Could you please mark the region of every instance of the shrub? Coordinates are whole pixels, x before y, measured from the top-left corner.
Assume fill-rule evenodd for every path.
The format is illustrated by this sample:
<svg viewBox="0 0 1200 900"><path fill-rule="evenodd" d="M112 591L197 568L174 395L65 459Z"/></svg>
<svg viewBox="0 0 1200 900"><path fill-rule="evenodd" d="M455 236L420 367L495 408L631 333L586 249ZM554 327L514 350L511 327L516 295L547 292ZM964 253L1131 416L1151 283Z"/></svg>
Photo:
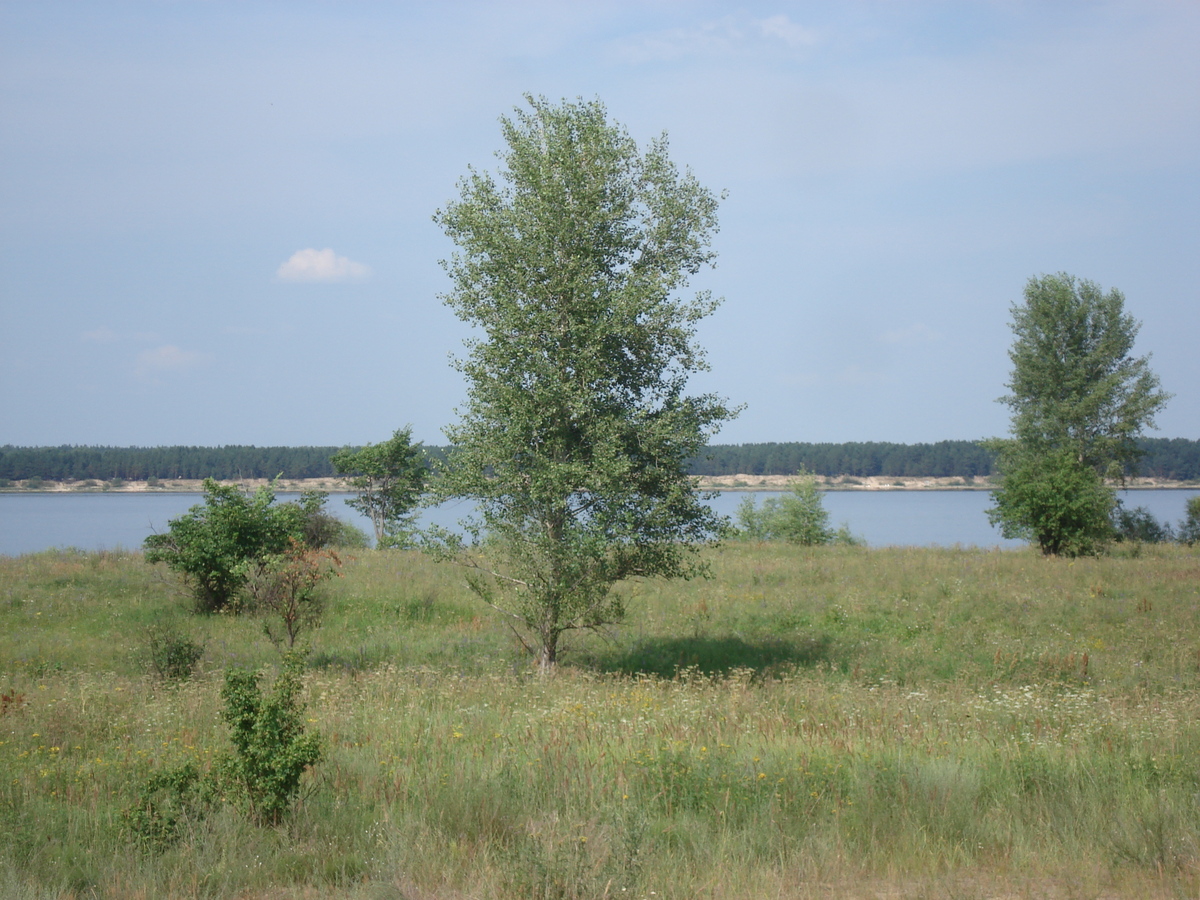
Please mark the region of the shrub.
<svg viewBox="0 0 1200 900"><path fill-rule="evenodd" d="M801 479L789 493L777 498L767 498L759 508L752 496L745 496L736 513L741 536L747 539L763 541L780 540L808 546L835 543L860 544L845 525L835 530L829 526L829 515L816 488L814 477L801 471Z"/></svg>
<svg viewBox="0 0 1200 900"><path fill-rule="evenodd" d="M1106 485L1095 469L1080 462L1071 450L1041 453L1020 453L1015 450L1016 445L1009 441L1009 453L1001 485L992 495L995 505L986 513L993 525L999 525L1003 537L1035 541L1044 554L1074 557L1098 554L1113 536L1113 515L1116 504L1115 492Z"/></svg>
<svg viewBox="0 0 1200 900"><path fill-rule="evenodd" d="M151 535L144 542L147 562L161 562L183 575L195 598L198 610L205 612L221 611L231 607L242 592L251 566L271 556L285 553L293 540L305 540L305 523L318 514L324 501L324 494L307 494L297 503L274 504L274 491L266 486L251 494L233 485L222 485L211 479L204 481L205 502L170 522L167 533Z"/></svg>
<svg viewBox="0 0 1200 900"><path fill-rule="evenodd" d="M264 696L259 686L259 674L243 670L227 670L221 696L226 706L220 715L230 728L233 752L219 760L217 770L235 798L257 822L278 823L291 806L299 790L302 773L321 760L323 753L320 734L305 734L304 705L300 697L302 659L298 653L285 653L283 670L276 680L269 696Z"/></svg>
<svg viewBox="0 0 1200 900"><path fill-rule="evenodd" d="M1126 542L1160 543L1173 541L1174 537L1173 530L1169 523L1159 522L1147 508L1141 507L1127 510L1119 500L1113 512L1113 526L1116 540Z"/></svg>
<svg viewBox="0 0 1200 900"><path fill-rule="evenodd" d="M1178 527L1178 540L1182 543L1191 546L1200 541L1200 496L1190 498L1187 502L1185 517Z"/></svg>
<svg viewBox="0 0 1200 900"><path fill-rule="evenodd" d="M148 639L151 663L154 670L161 679L174 681L187 679L193 674L198 663L205 651L205 643L198 643L181 634L172 625L154 625L148 631Z"/></svg>
<svg viewBox="0 0 1200 900"><path fill-rule="evenodd" d="M185 825L206 816L214 797L212 780L202 778L195 764L190 762L180 766L151 776L139 791L137 801L131 806L121 811L122 823L138 843L150 850L163 850L175 843L181 836Z"/></svg>
<svg viewBox="0 0 1200 900"><path fill-rule="evenodd" d="M263 631L277 648L285 643L288 649L293 649L301 633L316 627L320 622L323 604L317 589L322 582L337 575L342 562L334 552L310 547L294 539L287 551L254 563L247 579L249 595L255 610L268 615Z"/></svg>

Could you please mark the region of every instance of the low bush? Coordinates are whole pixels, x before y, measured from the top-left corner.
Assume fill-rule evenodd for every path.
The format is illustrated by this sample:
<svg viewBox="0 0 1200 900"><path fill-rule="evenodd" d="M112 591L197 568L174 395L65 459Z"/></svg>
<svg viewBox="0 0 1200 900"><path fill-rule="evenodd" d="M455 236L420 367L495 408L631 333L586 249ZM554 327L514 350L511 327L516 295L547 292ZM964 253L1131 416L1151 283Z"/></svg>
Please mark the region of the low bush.
<svg viewBox="0 0 1200 900"><path fill-rule="evenodd" d="M306 733L304 722L304 704L300 697L303 661L299 654L289 653L284 656L284 666L269 695L262 694L257 673L241 670L227 670L221 696L225 706L220 716L230 728L234 751L218 761L217 772L238 802L256 821L277 824L297 797L303 772L318 763L324 754L319 733Z"/></svg>
<svg viewBox="0 0 1200 900"><path fill-rule="evenodd" d="M161 562L183 575L201 612L217 612L234 608L244 591L248 573L254 565L287 552L293 541L305 541L309 524L321 516L326 494L319 492L305 493L299 502L276 504L273 489L265 486L252 494L232 485L223 485L207 478L204 483L205 504L193 506L185 515L172 520L166 533L152 535L145 540L146 560L152 563Z"/></svg>
<svg viewBox="0 0 1200 900"><path fill-rule="evenodd" d="M763 541L779 540L809 546L833 543L854 544L862 543L852 535L845 524L836 530L829 526L829 516L812 476L802 472L801 479L787 495L769 498L759 508L753 496L745 497L737 510L738 536L748 540Z"/></svg>
<svg viewBox="0 0 1200 900"><path fill-rule="evenodd" d="M1190 498L1187 502L1185 517L1178 527L1178 540L1190 547L1200 541L1200 496Z"/></svg>
<svg viewBox="0 0 1200 900"><path fill-rule="evenodd" d="M148 642L151 665L157 675L164 680L172 681L185 680L191 677L205 651L205 643L197 642L179 632L174 626L166 624L157 624L148 628Z"/></svg>

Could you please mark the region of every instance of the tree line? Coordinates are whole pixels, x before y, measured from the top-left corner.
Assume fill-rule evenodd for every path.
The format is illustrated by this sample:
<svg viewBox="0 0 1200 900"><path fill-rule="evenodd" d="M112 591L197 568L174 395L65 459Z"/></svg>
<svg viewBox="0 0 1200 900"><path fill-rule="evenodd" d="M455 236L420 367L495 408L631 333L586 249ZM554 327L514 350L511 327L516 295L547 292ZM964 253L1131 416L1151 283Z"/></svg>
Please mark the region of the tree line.
<svg viewBox="0 0 1200 900"><path fill-rule="evenodd" d="M281 477L285 479L330 478L338 476L331 457L348 449L355 453L363 448L323 446L289 447L226 446L218 447L171 446L150 448L89 446L23 447L0 446L0 479L18 481L36 477L56 481L166 480L214 478L219 481ZM688 474L702 476L737 475L791 475L803 470L822 476L885 477L980 477L995 474L995 453L979 442L958 440L929 443L854 442L838 443L777 442L709 446L688 461ZM1173 438L1141 438L1137 443L1143 454L1135 474L1175 480L1200 480L1200 440ZM424 447L431 456L444 459L447 447Z"/></svg>

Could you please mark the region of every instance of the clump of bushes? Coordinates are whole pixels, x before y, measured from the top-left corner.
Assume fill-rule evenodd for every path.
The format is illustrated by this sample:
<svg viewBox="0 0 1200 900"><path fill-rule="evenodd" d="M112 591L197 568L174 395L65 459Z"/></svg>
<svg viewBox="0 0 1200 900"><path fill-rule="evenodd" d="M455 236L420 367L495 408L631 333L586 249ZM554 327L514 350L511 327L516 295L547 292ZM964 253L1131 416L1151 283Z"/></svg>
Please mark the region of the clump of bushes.
<svg viewBox="0 0 1200 900"><path fill-rule="evenodd" d="M184 577L199 611L209 613L236 609L246 590L249 573L272 558L286 554L295 541L314 548L322 546L339 532L329 524L324 508L325 492L307 492L296 502L276 504L273 488L265 486L252 493L233 485L223 485L211 479L204 480L204 501L169 523L168 532L149 536L144 543L148 563L161 562Z"/></svg>
<svg viewBox="0 0 1200 900"><path fill-rule="evenodd" d="M300 697L303 660L299 654L285 653L283 669L268 694L261 689L259 673L241 670L227 670L221 694L224 706L220 716L229 728L232 750L220 756L210 771L202 773L193 762L155 774L144 783L134 804L121 812L127 831L142 845L159 851L179 840L188 824L201 821L221 799L232 801L259 824L279 824L298 796L303 773L322 759L324 751L320 733L307 731L304 722L305 705Z"/></svg>
<svg viewBox="0 0 1200 900"><path fill-rule="evenodd" d="M862 544L861 540L853 536L845 524L836 529L829 526L829 513L825 508L812 476L802 472L800 481L786 495L766 499L760 507L753 496L744 497L736 513L738 538L756 541L783 541L808 546L834 543L847 544Z"/></svg>

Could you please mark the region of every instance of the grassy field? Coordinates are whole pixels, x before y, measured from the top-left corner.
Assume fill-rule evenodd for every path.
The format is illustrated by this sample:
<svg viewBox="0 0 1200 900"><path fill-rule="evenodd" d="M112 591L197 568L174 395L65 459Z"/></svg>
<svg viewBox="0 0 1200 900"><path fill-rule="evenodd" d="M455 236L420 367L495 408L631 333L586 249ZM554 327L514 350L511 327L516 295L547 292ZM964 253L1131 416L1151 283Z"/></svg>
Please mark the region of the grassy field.
<svg viewBox="0 0 1200 900"><path fill-rule="evenodd" d="M612 635L577 638L556 677L538 678L510 632L464 590L460 573L404 552L361 552L332 584L325 625L312 636L306 687L308 721L325 737L327 758L306 776L302 800L282 825L257 826L227 805L188 824L180 842L159 851L136 846L120 819L148 776L190 759L203 769L229 745L218 696L226 666L276 668L279 658L254 617L196 617L172 580L134 554L55 552L0 560L0 897L7 898L592 898L1069 898L1200 897L1200 554L1172 546L1090 560L1048 560L1026 551L823 548L732 545L712 552L710 581L629 585L631 619ZM206 645L198 674L182 683L166 683L151 672L148 634L165 622Z"/></svg>

